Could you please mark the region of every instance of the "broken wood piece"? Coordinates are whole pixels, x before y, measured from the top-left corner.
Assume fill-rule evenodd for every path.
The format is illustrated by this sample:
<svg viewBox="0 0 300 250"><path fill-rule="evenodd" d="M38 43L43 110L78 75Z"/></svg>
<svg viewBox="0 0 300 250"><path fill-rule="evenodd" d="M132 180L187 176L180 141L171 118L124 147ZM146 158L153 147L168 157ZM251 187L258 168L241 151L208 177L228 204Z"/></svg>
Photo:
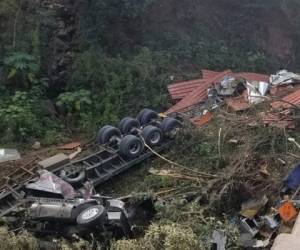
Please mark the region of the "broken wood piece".
<svg viewBox="0 0 300 250"><path fill-rule="evenodd" d="M37 163L38 165L44 169L50 170L50 171L56 168L65 164L69 163L70 160L68 156L62 153L60 153Z"/></svg>
<svg viewBox="0 0 300 250"><path fill-rule="evenodd" d="M77 150L69 155L69 159L71 160L75 158L76 156L82 152L82 148L78 147Z"/></svg>
<svg viewBox="0 0 300 250"><path fill-rule="evenodd" d="M176 191L179 189L182 189L180 188L170 188L172 189L163 190L156 192L155 195L160 196L171 192Z"/></svg>
<svg viewBox="0 0 300 250"><path fill-rule="evenodd" d="M65 150L73 150L81 146L81 143L79 142L71 142L73 143L69 143L61 146L59 147L58 148L58 149Z"/></svg>
<svg viewBox="0 0 300 250"><path fill-rule="evenodd" d="M29 174L33 176L35 174L33 172L29 170L24 167L20 166L20 168Z"/></svg>
<svg viewBox="0 0 300 250"><path fill-rule="evenodd" d="M199 178L185 175L181 174L175 173L169 170L160 170L150 169L149 172L154 175L160 176L164 176L173 178L184 179L196 181L199 181Z"/></svg>
<svg viewBox="0 0 300 250"><path fill-rule="evenodd" d="M259 171L260 173L266 176L270 176L271 175L267 169L267 165L264 165L264 167L263 165Z"/></svg>

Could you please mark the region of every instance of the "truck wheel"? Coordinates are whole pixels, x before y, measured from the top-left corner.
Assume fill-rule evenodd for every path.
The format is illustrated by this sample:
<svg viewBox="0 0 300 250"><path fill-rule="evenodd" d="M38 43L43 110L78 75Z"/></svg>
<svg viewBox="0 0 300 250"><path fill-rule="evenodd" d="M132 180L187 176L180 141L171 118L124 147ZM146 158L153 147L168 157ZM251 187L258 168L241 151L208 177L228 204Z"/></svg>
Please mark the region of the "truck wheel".
<svg viewBox="0 0 300 250"><path fill-rule="evenodd" d="M163 120L160 126L161 130L162 131L164 136L171 138L175 138L174 137L176 134L177 130L180 126L180 125L179 121L173 118L168 117Z"/></svg>
<svg viewBox="0 0 300 250"><path fill-rule="evenodd" d="M131 132L134 128L135 129L139 128L139 124L138 120L130 117L126 117L122 119L119 124L119 128L122 133L122 134L126 134Z"/></svg>
<svg viewBox="0 0 300 250"><path fill-rule="evenodd" d="M109 142L114 138L112 137L120 137L121 135L121 134L120 130L112 126L111 126L108 125L101 128L98 133L97 138L98 143L103 144L105 144Z"/></svg>
<svg viewBox="0 0 300 250"><path fill-rule="evenodd" d="M60 173L60 178L69 183L70 184L76 184L82 182L85 178L85 171L83 171L83 170L75 174L68 175L70 174L67 171L63 170L61 170Z"/></svg>
<svg viewBox="0 0 300 250"><path fill-rule="evenodd" d="M84 210L94 205L97 205L97 203L93 201L91 202L83 203L78 205L72 209L71 214L71 219L74 221L76 221L77 218L80 213Z"/></svg>
<svg viewBox="0 0 300 250"><path fill-rule="evenodd" d="M156 146L160 144L162 140L162 134L161 129L152 125L147 125L142 131L142 136L144 139L147 145L152 146Z"/></svg>
<svg viewBox="0 0 300 250"><path fill-rule="evenodd" d="M126 135L121 141L119 146L120 150L120 154L129 158L133 158L137 157L142 153L144 149L144 145L142 141L137 137L133 135Z"/></svg>
<svg viewBox="0 0 300 250"><path fill-rule="evenodd" d="M110 128L110 125L106 125L101 128L99 130L96 137L96 142L99 143L100 143L100 135L103 134L103 130L104 132L109 126Z"/></svg>
<svg viewBox="0 0 300 250"><path fill-rule="evenodd" d="M76 221L78 225L90 225L102 222L104 222L106 215L105 208L101 205L93 205L83 210L77 217Z"/></svg>
<svg viewBox="0 0 300 250"><path fill-rule="evenodd" d="M144 125L148 123L153 119L156 119L158 116L157 112L154 111L150 109L146 108L142 110L141 110L137 117L138 120L141 125Z"/></svg>

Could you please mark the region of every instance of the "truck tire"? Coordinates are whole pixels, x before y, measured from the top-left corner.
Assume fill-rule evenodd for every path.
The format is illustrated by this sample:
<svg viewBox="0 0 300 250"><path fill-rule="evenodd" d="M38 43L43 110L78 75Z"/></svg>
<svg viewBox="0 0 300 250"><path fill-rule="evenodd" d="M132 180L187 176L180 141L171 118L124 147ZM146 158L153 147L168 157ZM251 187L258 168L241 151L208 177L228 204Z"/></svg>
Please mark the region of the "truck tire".
<svg viewBox="0 0 300 250"><path fill-rule="evenodd" d="M144 125L151 122L151 120L159 118L158 117L158 116L157 112L154 111L150 109L146 108L142 110L141 110L138 115L137 118L140 124L140 125Z"/></svg>
<svg viewBox="0 0 300 250"><path fill-rule="evenodd" d="M135 129L139 128L139 124L138 120L130 117L126 117L122 119L119 124L119 128L122 134L127 134L134 130Z"/></svg>
<svg viewBox="0 0 300 250"><path fill-rule="evenodd" d="M85 209L77 216L76 221L78 225L83 225L87 226L90 225L101 224L105 222L106 214L105 208L101 205L93 205Z"/></svg>
<svg viewBox="0 0 300 250"><path fill-rule="evenodd" d="M85 171L83 170L78 173L77 174L75 177L71 176L67 176L68 174L65 170L61 170L60 173L60 178L69 183L70 184L75 184L80 183L85 180Z"/></svg>
<svg viewBox="0 0 300 250"><path fill-rule="evenodd" d="M112 126L107 125L100 129L98 135L97 134L98 142L98 143L103 144L105 144L111 141L113 137L120 137L121 135L121 134L120 130Z"/></svg>
<svg viewBox="0 0 300 250"><path fill-rule="evenodd" d="M120 152L120 154L124 156L129 158L133 158L137 157L143 152L144 148L144 144L141 139L133 135L126 135L121 141L119 146Z"/></svg>
<svg viewBox="0 0 300 250"><path fill-rule="evenodd" d="M106 126L101 127L98 132L96 138L96 142L99 143L100 143L100 137L107 128L112 127L109 125L104 125Z"/></svg>
<svg viewBox="0 0 300 250"><path fill-rule="evenodd" d="M94 205L97 205L97 203L93 201L89 202L88 202L80 204L73 208L71 213L71 217L72 221L75 221L76 223L76 220L79 214L84 210Z"/></svg>
<svg viewBox="0 0 300 250"><path fill-rule="evenodd" d="M177 129L181 126L180 125L179 121L173 118L168 117L163 120L160 126L160 128L164 136L171 138L175 138L174 137L176 134Z"/></svg>
<svg viewBox="0 0 300 250"><path fill-rule="evenodd" d="M156 127L152 125L147 125L142 131L142 136L144 139L147 145L152 146L158 146L161 142L163 138L163 136L160 128Z"/></svg>

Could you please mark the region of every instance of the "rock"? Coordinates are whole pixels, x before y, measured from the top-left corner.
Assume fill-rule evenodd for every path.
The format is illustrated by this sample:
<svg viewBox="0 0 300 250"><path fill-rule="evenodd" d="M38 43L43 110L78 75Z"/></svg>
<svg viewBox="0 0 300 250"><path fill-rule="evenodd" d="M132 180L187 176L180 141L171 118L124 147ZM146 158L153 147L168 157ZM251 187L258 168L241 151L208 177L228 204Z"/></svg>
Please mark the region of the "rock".
<svg viewBox="0 0 300 250"><path fill-rule="evenodd" d="M37 141L32 145L33 150L34 149L37 150L41 148L41 143Z"/></svg>

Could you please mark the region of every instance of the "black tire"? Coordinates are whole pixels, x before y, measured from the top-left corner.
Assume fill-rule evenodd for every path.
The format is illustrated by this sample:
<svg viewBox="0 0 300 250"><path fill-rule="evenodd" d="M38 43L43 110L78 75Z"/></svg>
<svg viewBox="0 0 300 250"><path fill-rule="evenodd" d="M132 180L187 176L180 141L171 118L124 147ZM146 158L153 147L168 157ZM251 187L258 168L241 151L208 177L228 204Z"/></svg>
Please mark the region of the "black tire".
<svg viewBox="0 0 300 250"><path fill-rule="evenodd" d="M139 121L140 125L144 125L151 122L151 120L159 118L158 117L158 113L150 109L146 108L142 110L141 110L137 117L138 121Z"/></svg>
<svg viewBox="0 0 300 250"><path fill-rule="evenodd" d="M121 134L120 130L112 126L107 125L100 129L98 133L97 138L98 143L103 144L105 144L111 141L111 140L114 136L119 137L121 136Z"/></svg>
<svg viewBox="0 0 300 250"><path fill-rule="evenodd" d="M138 121L139 122L140 122L141 118L145 112L146 112L151 109L145 108L143 109L138 113L136 118Z"/></svg>
<svg viewBox="0 0 300 250"><path fill-rule="evenodd" d="M139 124L138 120L130 117L126 117L122 119L119 124L119 128L122 134L126 134L130 133L133 129L138 128L139 128Z"/></svg>
<svg viewBox="0 0 300 250"><path fill-rule="evenodd" d="M69 183L70 184L75 184L80 183L85 180L85 171L83 170L78 173L77 173L75 177L71 176L67 176L68 174L65 170L61 170L60 173L60 178Z"/></svg>
<svg viewBox="0 0 300 250"><path fill-rule="evenodd" d="M142 131L142 136L144 139L147 145L152 146L156 146L160 145L161 141L162 141L163 137L161 129L152 125L147 125Z"/></svg>
<svg viewBox="0 0 300 250"><path fill-rule="evenodd" d="M106 125L102 127L101 127L98 132L96 138L96 142L99 143L100 143L100 135L102 135L105 130L110 127L112 127L110 125Z"/></svg>
<svg viewBox="0 0 300 250"><path fill-rule="evenodd" d="M177 120L173 118L168 117L163 120L160 126L160 128L164 136L171 138L173 138L176 134L177 129L181 126L181 125L178 120Z"/></svg>
<svg viewBox="0 0 300 250"><path fill-rule="evenodd" d="M83 225L87 226L88 225L101 224L105 222L106 214L107 214L104 207L101 205L94 205L85 209L77 216L76 221L78 225Z"/></svg>
<svg viewBox="0 0 300 250"><path fill-rule="evenodd" d="M144 144L141 139L133 135L126 135L121 141L119 146L120 152L120 154L124 156L129 158L133 158L137 157L143 152L144 148Z"/></svg>

